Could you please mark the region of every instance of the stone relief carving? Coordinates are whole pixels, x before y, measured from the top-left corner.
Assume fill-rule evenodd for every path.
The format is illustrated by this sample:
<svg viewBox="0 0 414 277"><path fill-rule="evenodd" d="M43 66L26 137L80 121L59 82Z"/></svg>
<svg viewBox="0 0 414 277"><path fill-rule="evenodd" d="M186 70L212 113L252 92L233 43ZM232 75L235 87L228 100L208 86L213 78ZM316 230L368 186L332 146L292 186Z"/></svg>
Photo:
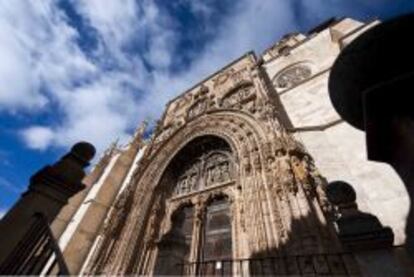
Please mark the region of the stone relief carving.
<svg viewBox="0 0 414 277"><path fill-rule="evenodd" d="M296 194L298 190L296 182L295 182L289 156L283 149L279 149L277 150L276 150L274 162L275 163L274 168L276 169L275 174L275 178L280 185L284 188L288 188L286 189L291 193Z"/></svg>
<svg viewBox="0 0 414 277"><path fill-rule="evenodd" d="M241 168L243 169L245 175L249 176L251 172L251 168L250 157L249 152L246 145L244 145L241 152L242 158L241 164Z"/></svg>
<svg viewBox="0 0 414 277"><path fill-rule="evenodd" d="M136 218L147 215L148 221L140 225L138 220L129 218L126 225L135 227L130 229L119 241L136 237L141 227L151 231L145 236L150 245L168 229L170 224L163 221L161 227L155 223L161 221L160 210L150 201L145 200L153 196L153 190L160 181L163 172L173 157L169 156L179 150L189 138L204 135L213 135L228 136L234 144L234 149L239 150L237 159L232 158L224 151L207 151L199 160L185 161L188 165L182 172L177 172L175 184L168 183L172 187L176 184L173 197L165 202L165 214L162 218L169 218L175 209L184 203L194 204L194 224L200 225L203 219L204 204L214 193L219 194L234 184L241 191L232 201L237 218L234 220L236 241L243 234L247 235L246 247L255 250L261 250L263 245L267 245L266 239L267 235L286 237L289 232L289 218L293 214L289 203L284 206L278 204L271 210L273 221L278 234L268 234L264 224L269 224L271 219L268 213L261 210L263 205L259 205L257 201L267 201L262 188L271 187L271 201L278 203L292 201L285 198L288 193L297 198L298 186L298 180L305 184L305 180L312 177L316 180L319 174L310 159L303 157L293 158L288 149L297 145L289 134L279 135L262 132L257 132L261 121L255 126L237 115L209 113L204 117L197 117L197 109L203 111L203 106L195 108L195 118L164 143L162 150L152 157L147 168L142 169L134 184L140 184L141 192L135 194L134 203L137 207L142 207L136 214ZM268 186L264 186L265 180L262 176L261 171L265 170L266 176L270 176L272 181ZM210 100L209 95L201 95L194 101ZM146 261L152 261L137 254L137 260ZM122 249L129 249L130 253L136 253L126 244ZM236 172L236 168L240 168L240 172ZM237 174L240 174L240 184ZM300 174L296 166L301 169ZM231 195L235 193L228 190ZM143 207L146 202L148 207Z"/></svg>
<svg viewBox="0 0 414 277"><path fill-rule="evenodd" d="M322 210L329 216L332 212L332 206L328 199L326 192L326 188L328 183L326 179L322 176L317 168L314 163L313 159L307 154L306 153L303 159L303 162L309 175L310 183L311 183L313 187L313 191L317 197L321 206Z"/></svg>
<svg viewBox="0 0 414 277"><path fill-rule="evenodd" d="M291 159L292 169L297 182L301 184L307 196L312 198L317 196L322 200L321 203L327 204L326 200L327 200L323 192L327 183L325 179L321 175L317 169L313 161L308 154L300 151L297 151L291 154Z"/></svg>
<svg viewBox="0 0 414 277"><path fill-rule="evenodd" d="M175 190L175 195L185 194L194 191L201 190L207 187L218 184L231 181L234 179L234 172L232 163L228 155L221 153L212 152L207 154L197 161L192 163L190 167L181 175L178 177L178 181Z"/></svg>
<svg viewBox="0 0 414 277"><path fill-rule="evenodd" d="M292 87L298 84L312 75L312 72L309 66L303 64L299 64L288 68L282 71L281 73L277 74L273 81L273 85L277 88L282 89L287 89Z"/></svg>
<svg viewBox="0 0 414 277"><path fill-rule="evenodd" d="M224 96L221 100L220 106L224 108L241 108L242 105L249 101L254 100L255 96L254 87L252 86L244 86L229 92Z"/></svg>
<svg viewBox="0 0 414 277"><path fill-rule="evenodd" d="M224 94L243 84L253 83L252 82L252 78L250 74L250 68L246 67L239 70L235 70L234 68L231 68L221 73L215 78L213 80L214 86L213 84L214 89L215 89L221 92L221 94Z"/></svg>
<svg viewBox="0 0 414 277"><path fill-rule="evenodd" d="M190 120L204 113L208 110L212 108L213 105L214 107L214 95L208 95L209 91L209 88L203 84L204 85L201 85L199 89L193 96L193 100L187 111L187 120Z"/></svg>
<svg viewBox="0 0 414 277"><path fill-rule="evenodd" d="M201 99L196 102L189 108L187 118L190 119L194 118L202 114L206 111L208 106L207 99L205 98L203 99Z"/></svg>
<svg viewBox="0 0 414 277"><path fill-rule="evenodd" d="M162 199L163 198L159 197L158 201L156 201L151 213L150 217L148 221L148 233L146 239L146 243L148 247L153 247L156 240L158 235L159 223L163 214L163 208L161 203Z"/></svg>
<svg viewBox="0 0 414 277"><path fill-rule="evenodd" d="M168 128L164 128L160 133L158 136L156 136L154 143L157 144L158 144L164 141L170 137L174 132L176 130L175 126L169 126Z"/></svg>
<svg viewBox="0 0 414 277"><path fill-rule="evenodd" d="M214 87L215 89L225 84L235 72L235 69L233 68L231 68L221 73L214 79L213 78Z"/></svg>

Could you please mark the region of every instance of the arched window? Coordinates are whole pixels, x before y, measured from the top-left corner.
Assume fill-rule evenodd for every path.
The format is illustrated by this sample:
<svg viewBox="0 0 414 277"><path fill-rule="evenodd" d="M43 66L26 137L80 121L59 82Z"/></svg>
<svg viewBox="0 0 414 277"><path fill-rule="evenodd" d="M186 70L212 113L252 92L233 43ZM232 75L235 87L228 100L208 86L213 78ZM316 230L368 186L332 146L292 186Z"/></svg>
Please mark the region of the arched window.
<svg viewBox="0 0 414 277"><path fill-rule="evenodd" d="M289 67L283 70L274 77L273 81L273 85L274 85L276 89L283 90L290 88L296 85L309 78L312 74L312 72L310 66L306 64L301 63Z"/></svg>
<svg viewBox="0 0 414 277"><path fill-rule="evenodd" d="M185 264L189 260L191 249L193 234L193 219L194 209L192 205L182 207L174 213L171 220L172 224L171 230L165 235L159 243L158 246L159 251L154 269L154 275L179 275L182 273L182 269L180 265Z"/></svg>
<svg viewBox="0 0 414 277"><path fill-rule="evenodd" d="M205 275L212 275L218 272L225 275L231 275L232 270L231 263L227 263L224 261L232 259L232 246L231 225L230 208L228 200L224 196L211 201L206 209L203 225L203 238L201 247L202 251L202 254L199 272Z"/></svg>
<svg viewBox="0 0 414 277"><path fill-rule="evenodd" d="M154 273L159 274L183 274L188 275L201 274L213 275L217 273L228 275L232 274L231 263L222 261L232 259L232 222L230 212L230 203L225 195L220 192L223 187L232 186L235 180L235 168L231 147L224 139L215 136L210 135L196 138L181 149L171 162L164 175L162 181L169 196L170 203L174 203L178 206L187 205L176 210L172 216L166 218L170 224L169 231L161 237L157 245L158 249ZM196 202L198 206L191 206ZM215 196L211 196L212 191Z"/></svg>

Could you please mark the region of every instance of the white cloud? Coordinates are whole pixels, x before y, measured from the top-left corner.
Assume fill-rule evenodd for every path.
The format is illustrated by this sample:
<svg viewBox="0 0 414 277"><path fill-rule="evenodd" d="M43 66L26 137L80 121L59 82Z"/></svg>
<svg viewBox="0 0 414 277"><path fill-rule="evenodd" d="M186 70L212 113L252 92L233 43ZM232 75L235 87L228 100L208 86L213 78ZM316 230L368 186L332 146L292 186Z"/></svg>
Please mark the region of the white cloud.
<svg viewBox="0 0 414 277"><path fill-rule="evenodd" d="M110 40L119 46L130 40L133 36L134 26L138 23L137 12L137 6L135 0L124 0L126 1L110 0L105 1L97 0L80 0L71 2L76 5L78 10L89 22L92 26L98 30L105 40Z"/></svg>
<svg viewBox="0 0 414 277"><path fill-rule="evenodd" d="M2 61L0 65L0 110L18 110L35 111L44 107L55 95L47 95L47 90L57 91L62 87L69 86L75 81L82 79L85 75L89 75L95 71L95 67L79 49L76 43L77 32L67 24L61 11L49 1L34 1L30 2L22 1L0 1L0 51L2 55Z"/></svg>
<svg viewBox="0 0 414 277"><path fill-rule="evenodd" d="M0 52L2 56L2 60L0 64L0 110L5 109L15 110L21 108L30 108L30 109L43 107L46 104L47 100L44 96L38 93L39 85L39 81L37 76L31 72L32 68L32 55L31 51L27 51L26 45L30 43L24 33L20 31L25 25L24 20L14 20L14 16L20 18L24 12L25 8L17 3L13 7L14 3L3 1L0 4Z"/></svg>
<svg viewBox="0 0 414 277"><path fill-rule="evenodd" d="M89 140L101 147L113 140L115 134L125 138L127 129L131 127L130 113L134 100L131 90L126 88L125 82L132 86L143 81L145 77L133 78L132 70L139 70L143 67L141 61L136 59L129 59L131 72L127 74L120 72L116 74L106 73L89 59L80 49L77 43L78 33L67 23L64 13L56 7L53 1L40 1L32 2L16 1L12 3L2 1L0 5L0 51L4 57L0 66L0 109L11 111L22 110L34 112L43 108L52 108L64 116L57 119L53 128L48 126L30 126L20 132L27 146L34 149L45 149L51 145L62 146L66 147L79 140ZM118 25L123 21L118 12L104 17L98 22L103 22L113 15ZM46 106L51 101L57 106ZM111 26L110 20L106 26ZM118 26L112 26L115 30ZM109 30L108 39L111 35Z"/></svg>
<svg viewBox="0 0 414 277"><path fill-rule="evenodd" d="M97 148L101 150L116 138L126 141L127 137L126 129L138 124L138 120L134 115L136 107L136 103L134 99L133 92L123 87L124 83L132 83L134 80L129 80L130 76L119 74L108 74L88 85L73 90L62 92L62 98L66 104L63 108L66 114L64 125L54 129L55 143L62 146L72 144L77 141L81 140L92 141Z"/></svg>
<svg viewBox="0 0 414 277"><path fill-rule="evenodd" d="M291 1L283 0L239 1L232 6L231 12L218 26L205 26L209 31L214 30L215 36L192 61L188 69L178 73L170 70L182 30L175 30L174 18L152 0L137 1L133 0L89 0L71 1L77 12L96 30L97 45L92 54L83 52L78 44L79 32L69 24L65 14L57 5L57 1L48 0L40 1L0 1L0 51L2 58L0 65L0 110L12 112L24 110L34 112L52 109L61 114L51 126L31 125L19 132L29 148L44 149L51 146L67 147L79 140L86 140L95 144L100 151L118 137L125 142L129 130L138 125L139 121L148 118L158 118L168 100L241 55L250 50L260 51L269 46L287 32L296 31L297 24ZM206 18L213 14L213 7L209 2L198 0L181 0L179 4L188 5L195 15ZM311 13L316 13L318 17L334 15L336 8L322 4L320 0L298 1ZM104 65L107 60L115 61L115 66L109 72ZM144 64L150 64L153 70L149 71Z"/></svg>
<svg viewBox="0 0 414 277"><path fill-rule="evenodd" d="M30 148L42 150L46 149L52 142L54 136L53 132L50 128L41 126L32 126L22 131L21 133L24 139L27 143Z"/></svg>
<svg viewBox="0 0 414 277"><path fill-rule="evenodd" d="M234 15L224 21L218 31L215 40L210 42L205 51L193 60L189 69L179 74L168 70L176 49L176 44L181 34L174 29L174 19L151 0L137 1L130 0L124 1L113 0L109 1L88 0L71 2L87 22L96 29L98 36L98 46L93 56L98 60L92 60L81 51L77 42L79 35L76 30L68 24L65 16L52 0L33 2L15 1L12 5L1 1L0 12L2 16L0 27L0 38L3 42L4 53L10 52L10 61L0 69L0 84L4 83L8 93L0 94L0 109L10 109L25 108L30 110L41 109L53 102L58 112L64 115L55 121L53 126L29 126L20 132L28 147L36 149L45 149L51 145L67 147L79 140L88 140L95 144L100 151L117 137L126 140L127 132L145 118L155 118L160 115L166 102L175 95L251 48L263 48L266 43L270 43L281 31L278 26L285 26L292 21L287 5L282 2L276 5L274 1L243 1L234 7ZM190 9L201 16L207 16L212 13L212 7L199 1L191 2ZM116 69L109 72L100 66L100 60L114 58L117 63ZM128 50L128 45L145 45L140 53L131 54ZM152 66L153 70L149 73L144 65L144 60ZM7 73L17 79L6 79ZM9 38L6 34L12 34Z"/></svg>

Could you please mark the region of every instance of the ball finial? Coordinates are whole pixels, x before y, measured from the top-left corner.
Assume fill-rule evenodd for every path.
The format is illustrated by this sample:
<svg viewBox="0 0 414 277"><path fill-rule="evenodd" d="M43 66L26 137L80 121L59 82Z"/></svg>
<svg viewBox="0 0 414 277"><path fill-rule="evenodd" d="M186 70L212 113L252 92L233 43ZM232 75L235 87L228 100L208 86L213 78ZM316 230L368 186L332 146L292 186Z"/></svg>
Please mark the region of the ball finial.
<svg viewBox="0 0 414 277"><path fill-rule="evenodd" d="M334 181L330 183L329 183L326 189L327 196L330 202L335 205L339 205L343 204L354 203L356 200L356 193L352 186L349 184L343 181Z"/></svg>
<svg viewBox="0 0 414 277"><path fill-rule="evenodd" d="M79 159L85 162L86 163L90 162L93 158L96 152L96 150L94 146L90 143L86 142L82 141L84 142L79 142L74 145L71 149L71 153Z"/></svg>

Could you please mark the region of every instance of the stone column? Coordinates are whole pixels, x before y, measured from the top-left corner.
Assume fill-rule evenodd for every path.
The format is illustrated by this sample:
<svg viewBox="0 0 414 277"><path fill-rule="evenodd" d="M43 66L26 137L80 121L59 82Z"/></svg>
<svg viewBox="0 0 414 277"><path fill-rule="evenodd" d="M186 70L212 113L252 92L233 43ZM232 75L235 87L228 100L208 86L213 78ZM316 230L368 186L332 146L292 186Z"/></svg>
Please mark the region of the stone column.
<svg viewBox="0 0 414 277"><path fill-rule="evenodd" d="M17 269L22 266L23 260L28 263L35 253L30 249L36 245L37 241L42 239L40 232L44 232L43 228L34 226L36 222L35 214L42 214L44 219L51 225L60 211L68 202L69 198L82 191L86 186L81 182L85 175L84 168L88 166L95 153L95 149L91 144L84 142L80 142L73 146L70 152L61 158L58 162L51 166L46 166L33 175L30 180L30 184L28 190L24 193L20 199L4 217L0 222L0 273L7 274L13 274L14 271L10 272L11 268Z"/></svg>

